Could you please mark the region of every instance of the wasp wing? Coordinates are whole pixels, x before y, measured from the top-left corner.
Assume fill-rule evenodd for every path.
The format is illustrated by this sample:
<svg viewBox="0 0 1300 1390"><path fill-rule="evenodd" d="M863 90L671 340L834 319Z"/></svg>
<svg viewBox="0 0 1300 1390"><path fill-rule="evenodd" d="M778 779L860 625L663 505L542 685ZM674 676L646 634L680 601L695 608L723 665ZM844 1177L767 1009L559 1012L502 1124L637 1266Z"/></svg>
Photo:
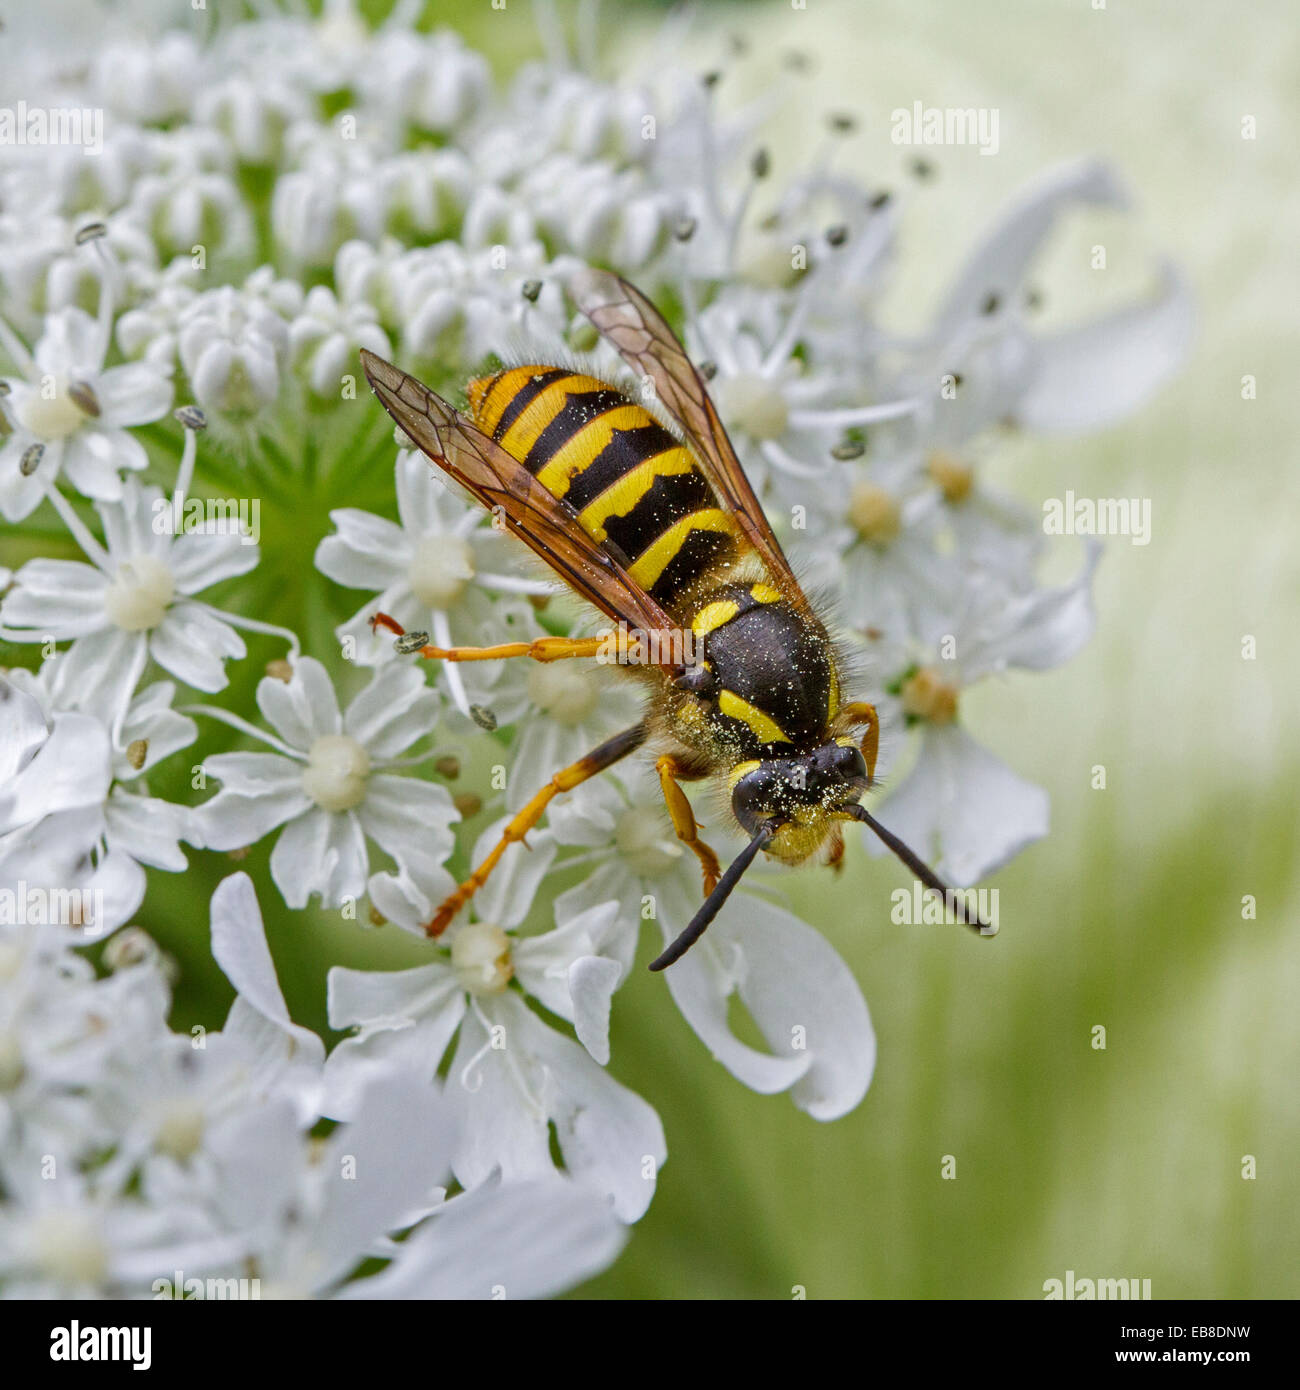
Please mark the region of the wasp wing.
<svg viewBox="0 0 1300 1390"><path fill-rule="evenodd" d="M652 382L657 397L684 430L714 488L735 516L743 536L759 554L787 598L806 610L807 601L733 448L700 375L676 335L655 307L632 285L610 272L586 268L569 279L569 291L579 307L603 336L613 344L628 365Z"/></svg>
<svg viewBox="0 0 1300 1390"><path fill-rule="evenodd" d="M580 528L572 508L546 490L526 468L467 418L410 375L364 349L360 358L372 390L398 425L430 459L467 490L555 571L576 593L611 618L647 634L658 631L670 636L675 626L669 615L628 573L625 567ZM669 639L658 644L665 655L677 649Z"/></svg>

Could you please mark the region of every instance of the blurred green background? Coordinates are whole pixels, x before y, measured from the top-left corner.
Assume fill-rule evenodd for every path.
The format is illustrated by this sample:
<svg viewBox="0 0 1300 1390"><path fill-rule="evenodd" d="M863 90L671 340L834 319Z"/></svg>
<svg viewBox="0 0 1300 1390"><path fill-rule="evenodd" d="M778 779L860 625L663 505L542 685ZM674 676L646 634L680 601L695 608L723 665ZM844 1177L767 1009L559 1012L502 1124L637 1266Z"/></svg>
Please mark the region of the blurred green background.
<svg viewBox="0 0 1300 1390"><path fill-rule="evenodd" d="M621 993L613 1048L619 1072L662 1110L671 1150L656 1200L619 1265L588 1290L602 1295L787 1297L798 1283L813 1297L1041 1298L1045 1279L1076 1275L1150 1278L1155 1297L1295 1297L1300 1291L1294 1221L1300 1175L1297 818L1300 557L1297 552L1297 199L1294 133L1300 108L1300 42L1290 6L1264 2L1244 14L1204 3L1005 3L814 3L800 13L783 4L712 7L711 26L745 32L758 53L797 46L816 61L808 99L772 123L775 156L797 159L827 106L865 117L851 162L887 183L901 180L902 152L889 142L889 111L913 104L999 107L1001 153L939 148L936 177L914 195L900 240L903 272L887 318L919 324L979 226L1035 170L1084 153L1111 159L1136 195L1138 218L1079 219L1041 269L1050 308L1080 301L1090 244L1105 241L1116 278L1139 280L1162 248L1191 276L1198 301L1198 340L1185 373L1139 415L1112 432L1079 440L1009 440L987 451L985 476L1037 507L1047 495L1150 496L1154 538L1145 548L1110 540L1098 579L1096 639L1065 669L985 685L964 700L968 728L1052 796L1053 833L998 876L1003 928L995 941L863 919L864 882L896 871L858 856L838 883L811 872L799 892L863 983L879 1039L877 1076L862 1107L826 1127L730 1083L644 979ZM1257 377L1257 400L1241 400L1242 375ZM1090 789L1096 763L1107 767L1107 790ZM1244 115L1257 117L1258 138L1241 139ZM1256 897L1257 920L1242 920L1244 894ZM1090 1046L1095 1024L1107 1028L1106 1051ZM940 1177L945 1154L957 1158L957 1179ZM1256 637L1257 659L1242 660L1244 635ZM1242 1180L1243 1155L1255 1156L1257 1178Z"/></svg>
<svg viewBox="0 0 1300 1390"><path fill-rule="evenodd" d="M752 1096L708 1057L656 978L638 969L615 1002L612 1071L660 1110L671 1153L653 1204L616 1267L578 1292L591 1297L814 1297L1037 1298L1053 1276L1150 1278L1156 1297L1295 1297L1298 1140L1296 785L1300 775L1297 516L1297 198L1293 132L1300 109L1300 48L1290 5L1264 0L1246 18L1207 3L1010 0L996 7L908 0L810 0L805 11L774 2L703 5L691 66L726 65L723 100L762 90L791 48L813 60L765 134L787 168L821 145L827 110L853 110L864 122L842 159L878 184L903 186L908 152L889 143L889 111L913 104L998 107L1002 150L928 149L937 176L909 193L899 278L883 316L898 327L920 324L980 227L1021 183L1052 163L1090 153L1111 159L1134 191L1139 215L1072 222L1039 274L1050 319L1096 300L1085 250L1105 241L1117 300L1148 284L1153 254L1167 250L1194 281L1199 336L1186 372L1138 416L1107 434L1069 441L1006 437L982 452L984 476L1037 508L1045 496L1150 496L1152 544L1110 541L1097 583L1098 635L1066 669L987 684L966 697L962 715L976 737L1052 795L1053 833L1000 874L1002 933L989 943L949 929L898 927L862 908L902 879L897 867L852 852L842 877L808 871L796 885L806 917L823 927L863 984L879 1039L877 1077L859 1110L828 1126L809 1120L782 1097ZM367 933L331 914L289 913L269 890L261 895L272 946L295 1019L324 1029L323 975L330 964L414 964L421 950L390 927ZM231 866L225 855L194 853L188 876L154 875L142 921L181 963L176 1026L219 1020L230 993L206 951L207 896ZM491 54L502 76L538 48L526 7L493 12L485 3L434 10ZM663 17L660 5L606 6L604 55L616 69ZM359 598L322 582L305 650L327 652L329 629ZM253 642L224 703L251 710L248 687L279 646ZM324 515L296 520L302 566L329 525ZM378 469L350 503L389 511ZM727 59L729 34L749 39L748 58ZM265 883L268 840L246 862ZM206 722L200 755L229 742ZM1071 542L1058 542L1063 573L1078 564ZM1258 399L1241 400L1242 375L1257 377ZM1257 117L1258 139L1241 139L1242 116ZM1096 763L1107 767L1107 790L1090 787ZM956 1157L956 1180L940 1177L944 1155ZM1242 1180L1243 1155L1254 1155L1258 1177ZM1255 636L1257 659L1241 659L1244 635ZM1093 1026L1106 1027L1107 1050L1093 1050ZM1258 902L1256 920L1242 920L1245 894Z"/></svg>

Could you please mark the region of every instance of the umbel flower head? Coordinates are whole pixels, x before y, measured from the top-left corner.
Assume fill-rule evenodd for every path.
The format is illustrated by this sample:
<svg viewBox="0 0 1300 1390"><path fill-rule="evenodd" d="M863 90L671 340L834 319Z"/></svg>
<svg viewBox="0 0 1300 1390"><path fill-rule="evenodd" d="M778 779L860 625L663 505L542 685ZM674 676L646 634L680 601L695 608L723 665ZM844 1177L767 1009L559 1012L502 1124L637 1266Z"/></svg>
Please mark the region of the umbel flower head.
<svg viewBox="0 0 1300 1390"><path fill-rule="evenodd" d="M321 15L272 13L197 30L187 8L144 35L95 21L68 35L5 33L0 78L27 102L103 112L102 148L0 146L0 644L0 918L0 1293L19 1296L144 1295L175 1272L260 1279L265 1296L534 1296L558 1292L606 1266L651 1200L670 1146L652 1106L617 1080L609 1019L641 948L673 938L699 905L700 865L671 831L650 765L632 760L562 799L445 932L429 930L439 902L555 772L639 717L636 685L576 662L420 663L370 623L380 609L442 649L590 632L559 583L398 437L363 388L358 352L392 355L442 393L503 362L565 362L622 381L615 356L579 323L564 287L582 265L611 266L664 306L707 377L740 456L801 573L837 598L846 648L885 718L883 816L959 883L974 882L1047 833L1048 800L966 730L963 689L986 676L1065 662L1091 634L1094 551L1063 588L1040 582L1045 539L1030 509L980 476L1008 423L1043 431L1103 427L1142 403L1186 353L1190 306L1177 270L1155 258L1149 296L1056 332L1041 332L1025 300L1028 275L1058 220L1127 201L1114 172L1090 160L1064 166L1025 187L979 241L928 323L908 338L877 325L873 306L905 246L895 196L827 164L781 171L760 143L761 109L722 116L711 86L683 68L676 17L640 71L610 82L568 53L550 7L538 7L547 54L498 87L486 58L449 32L422 33L402 4L373 32L348 0L329 0ZM815 925L779 901L785 876L761 871L666 979L668 993L712 1056L741 1083L829 1121L859 1104L876 1067L875 1037L860 986ZM418 960L394 970L359 936L348 965L326 958L333 1050L289 1015L258 901L295 912L367 914L414 939ZM223 1024L178 1035L166 1025L177 947L209 950L238 996ZM210 937L159 878L190 873L196 860L224 876L210 903ZM726 826L701 805L712 842L728 851Z"/></svg>

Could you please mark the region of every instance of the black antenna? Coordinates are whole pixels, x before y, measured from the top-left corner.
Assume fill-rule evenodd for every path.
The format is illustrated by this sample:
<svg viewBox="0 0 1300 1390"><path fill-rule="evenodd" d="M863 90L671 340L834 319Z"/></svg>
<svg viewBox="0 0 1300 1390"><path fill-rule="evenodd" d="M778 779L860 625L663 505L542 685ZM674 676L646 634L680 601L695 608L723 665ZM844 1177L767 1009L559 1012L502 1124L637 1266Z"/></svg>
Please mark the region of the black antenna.
<svg viewBox="0 0 1300 1390"><path fill-rule="evenodd" d="M984 935L991 934L990 925L977 915L974 919L967 915L965 902L950 889L907 845L875 819L861 804L855 803L844 809L854 819L868 826L881 840L915 875L925 887L941 895L945 903L952 906L962 922Z"/></svg>
<svg viewBox="0 0 1300 1390"><path fill-rule="evenodd" d="M758 853L776 833L777 828L773 820L763 822L748 845L734 859L690 923L649 967L651 971L660 972L674 963L702 936Z"/></svg>

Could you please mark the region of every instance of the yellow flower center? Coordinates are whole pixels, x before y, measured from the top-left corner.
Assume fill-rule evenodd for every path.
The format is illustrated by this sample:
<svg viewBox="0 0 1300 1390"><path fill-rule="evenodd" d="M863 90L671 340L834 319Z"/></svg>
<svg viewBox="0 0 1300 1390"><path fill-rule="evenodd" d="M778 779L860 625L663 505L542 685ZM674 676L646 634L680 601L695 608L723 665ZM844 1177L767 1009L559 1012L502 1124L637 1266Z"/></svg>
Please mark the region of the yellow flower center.
<svg viewBox="0 0 1300 1390"><path fill-rule="evenodd" d="M500 927L491 923L471 922L460 929L451 944L451 964L461 985L468 992L477 996L500 994L505 990L514 973L508 934Z"/></svg>
<svg viewBox="0 0 1300 1390"><path fill-rule="evenodd" d="M960 462L956 456L940 449L932 454L928 462L929 477L937 484L946 502L955 505L965 501L971 492L973 484L973 470Z"/></svg>
<svg viewBox="0 0 1300 1390"><path fill-rule="evenodd" d="M302 776L303 789L319 807L331 812L340 812L354 808L365 799L366 780L370 771L370 758L364 747L350 735L322 735L312 744Z"/></svg>
<svg viewBox="0 0 1300 1390"><path fill-rule="evenodd" d="M785 289L797 282L804 272L795 266L789 239L767 234L761 234L752 238L746 238L742 245L738 269L744 279L767 289Z"/></svg>
<svg viewBox="0 0 1300 1390"><path fill-rule="evenodd" d="M904 683L901 692L903 706L905 713L937 725L945 725L952 722L956 715L958 698L958 687L943 680L935 669L927 667L919 670Z"/></svg>
<svg viewBox="0 0 1300 1390"><path fill-rule="evenodd" d="M153 556L142 554L131 557L119 565L105 593L105 608L108 618L119 628L129 632L150 631L161 622L175 594L174 580L168 567Z"/></svg>
<svg viewBox="0 0 1300 1390"><path fill-rule="evenodd" d="M553 664L536 665L529 671L527 680L529 696L535 705L556 722L568 726L577 726L593 713L599 703L600 691L596 683L570 662L558 662Z"/></svg>
<svg viewBox="0 0 1300 1390"><path fill-rule="evenodd" d="M202 1141L204 1130L204 1116L201 1107L194 1102L182 1100L173 1105L164 1116L155 1133L155 1146L157 1150L179 1161L187 1159L197 1152Z"/></svg>
<svg viewBox="0 0 1300 1390"><path fill-rule="evenodd" d="M671 871L678 863L682 852L678 845L668 837L664 826L655 814L641 808L631 808L623 813L616 822L615 841L621 859L635 875L645 878L653 878Z"/></svg>
<svg viewBox="0 0 1300 1390"><path fill-rule="evenodd" d="M862 539L867 543L880 547L886 546L898 537L901 529L901 510L895 498L883 488L867 482L858 482L853 486L850 496L848 511L849 520Z"/></svg>
<svg viewBox="0 0 1300 1390"><path fill-rule="evenodd" d="M17 1038L11 1031L0 1032L0 1093L16 1089L25 1075L25 1067L21 1047Z"/></svg>
<svg viewBox="0 0 1300 1390"><path fill-rule="evenodd" d="M92 1215L83 1211L51 1209L40 1213L34 1218L29 1229L30 1245L39 1266L47 1276L62 1284L97 1284L105 1277L108 1265L108 1251Z"/></svg>
<svg viewBox="0 0 1300 1390"><path fill-rule="evenodd" d="M46 379L42 388L30 392L15 411L20 425L42 440L50 442L64 439L78 431L88 417L68 392L69 381L61 376Z"/></svg>

